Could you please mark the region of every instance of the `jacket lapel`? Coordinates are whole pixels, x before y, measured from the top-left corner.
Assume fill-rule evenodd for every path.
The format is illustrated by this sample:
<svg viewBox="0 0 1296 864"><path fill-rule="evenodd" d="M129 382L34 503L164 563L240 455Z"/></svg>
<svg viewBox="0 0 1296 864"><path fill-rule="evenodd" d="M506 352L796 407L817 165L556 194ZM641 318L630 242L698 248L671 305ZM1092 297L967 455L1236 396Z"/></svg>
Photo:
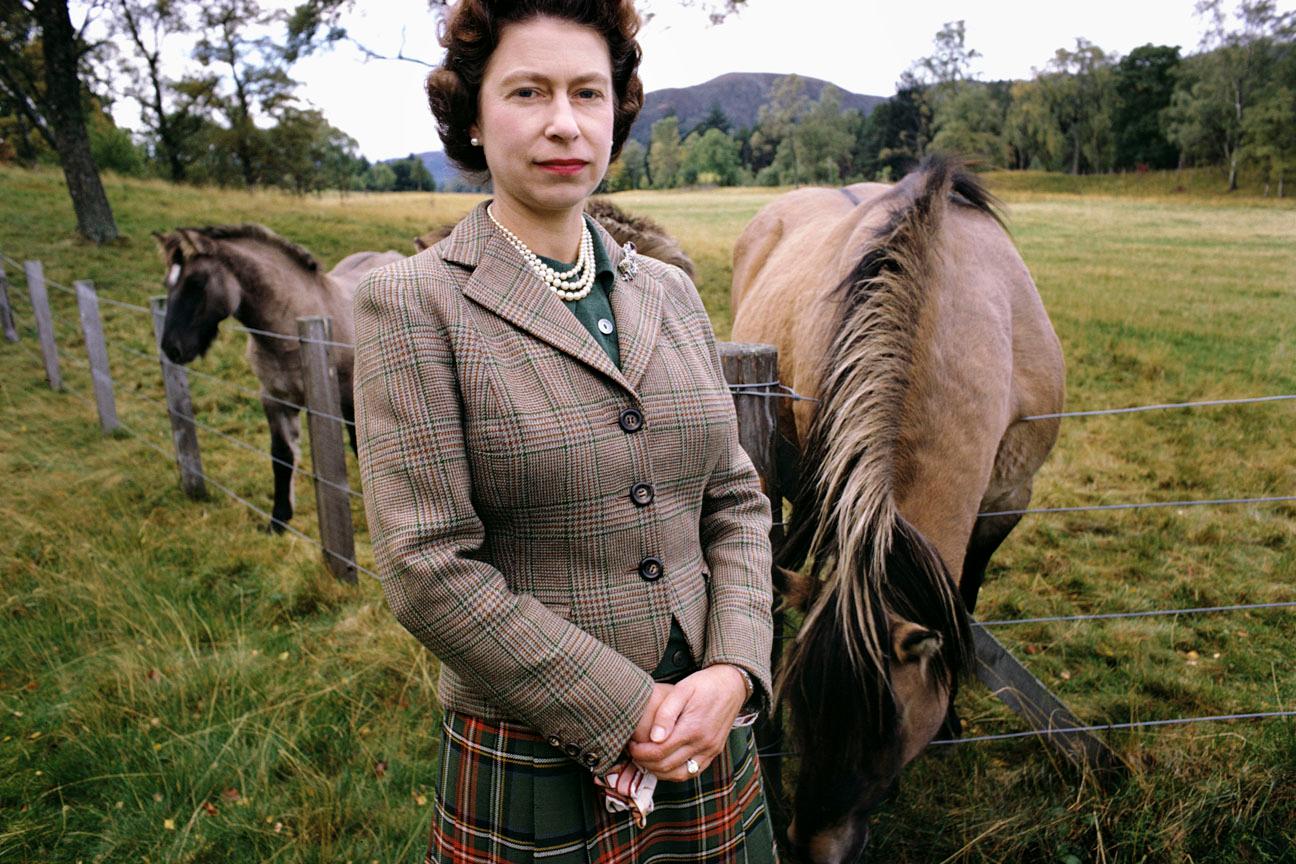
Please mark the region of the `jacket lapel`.
<svg viewBox="0 0 1296 864"><path fill-rule="evenodd" d="M650 276L646 267L639 261L634 277L628 281L623 278L619 265L624 256L622 249L597 221L594 226L604 245L616 274L615 286L609 297L618 332L622 374L633 391L638 389L658 340L661 322L663 299L662 288L657 279Z"/></svg>
<svg viewBox="0 0 1296 864"><path fill-rule="evenodd" d="M439 249L442 259L473 269L463 289L464 295L546 343L576 359L634 392L643 376L659 331L662 301L660 286L640 267L633 280L628 282L619 273L610 300L617 326L622 369L618 370L615 364L553 292L534 275L486 214L486 202L482 202L461 221ZM615 268L622 258L622 251L598 223L594 224Z"/></svg>

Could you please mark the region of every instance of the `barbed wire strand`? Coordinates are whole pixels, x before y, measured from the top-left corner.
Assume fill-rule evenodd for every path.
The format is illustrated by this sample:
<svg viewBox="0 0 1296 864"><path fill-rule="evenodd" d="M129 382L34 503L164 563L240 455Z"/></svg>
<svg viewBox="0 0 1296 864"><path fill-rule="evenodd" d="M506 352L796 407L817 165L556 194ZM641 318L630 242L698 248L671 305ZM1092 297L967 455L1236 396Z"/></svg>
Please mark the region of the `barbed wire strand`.
<svg viewBox="0 0 1296 864"><path fill-rule="evenodd" d="M995 619L971 622L973 627L994 628L1017 625L1049 623L1066 623L1073 622L1203 614L1270 609L1283 609L1296 607L1296 601L1280 601L1267 603L1237 604L1216 606L1145 610L1125 612L1094 613L1010 619ZM796 639L797 633L784 633L780 638L784 640Z"/></svg>
<svg viewBox="0 0 1296 864"><path fill-rule="evenodd" d="M937 739L930 741L931 745L955 745L1001 741L1015 739L1095 732L1129 730L1211 722L1222 722L1244 720L1285 719L1296 717L1296 710L1269 711L1187 717L1076 726L962 737L954 739ZM776 751L770 752L757 750L760 758L771 758L800 755L795 751Z"/></svg>
<svg viewBox="0 0 1296 864"><path fill-rule="evenodd" d="M1296 501L1296 496L1283 496L1242 498L1198 499L1161 502L1149 502L1105 505L1091 505L983 512L977 514L978 518L993 517L1102 511L1147 509L1173 507L1219 506L1230 505L1280 503Z"/></svg>
<svg viewBox="0 0 1296 864"><path fill-rule="evenodd" d="M1020 421L1034 421L1050 419L1115 415L1163 410L1234 405L1255 404L1270 402L1296 400L1296 394L1282 394L1269 396L1235 398L1157 404L1107 409L1085 410L1026 416Z"/></svg>
<svg viewBox="0 0 1296 864"><path fill-rule="evenodd" d="M229 379L188 366L173 363L162 355L150 354L125 346L116 346L127 353L152 361L162 360L171 365L178 365L188 374L215 381L244 394L266 399L310 414L339 422L354 427L355 421L325 412L313 410L306 406L239 385Z"/></svg>
<svg viewBox="0 0 1296 864"><path fill-rule="evenodd" d="M225 494L259 515L313 545L328 555L354 567L358 571L377 579L381 580L378 574L355 561L326 548L323 544L291 525L275 518L268 512L247 500L205 472L199 472L200 476ZM118 417L118 425L131 434L133 438L159 453L172 463L176 462L174 454L159 446L138 430ZM93 407L97 403L65 384L62 391ZM39 356L28 349L24 349L34 358L40 360Z"/></svg>
<svg viewBox="0 0 1296 864"><path fill-rule="evenodd" d="M229 441L239 447L282 466L288 467L294 472L317 481L345 493L354 498L363 498L362 494L342 485L323 478L312 472L255 447L192 416L173 410L164 401L138 393L131 393L128 398L138 398L163 408L176 417L192 422L197 426Z"/></svg>
<svg viewBox="0 0 1296 864"><path fill-rule="evenodd" d="M1281 602L1240 604L1185 608L1148 610L1142 611L1082 614L1014 619L998 619L982 621L974 621L973 625L987 628L1026 624L1031 624L1120 619L1147 617L1201 614L1268 609L1279 609L1296 607L1296 601L1279 601Z"/></svg>
<svg viewBox="0 0 1296 864"><path fill-rule="evenodd" d="M288 341L311 344L317 344L354 350L354 344L328 340L321 340L305 338L296 335L292 335L238 325L230 327L231 331L265 336Z"/></svg>

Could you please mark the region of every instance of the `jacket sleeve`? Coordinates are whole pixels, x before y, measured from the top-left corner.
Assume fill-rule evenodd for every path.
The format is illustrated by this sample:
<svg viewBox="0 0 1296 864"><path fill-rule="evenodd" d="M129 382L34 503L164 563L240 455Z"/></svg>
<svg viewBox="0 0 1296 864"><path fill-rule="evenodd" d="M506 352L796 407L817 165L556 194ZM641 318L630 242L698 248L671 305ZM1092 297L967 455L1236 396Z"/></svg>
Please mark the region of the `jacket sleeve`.
<svg viewBox="0 0 1296 864"><path fill-rule="evenodd" d="M355 340L354 402L363 496L375 559L385 598L397 620L468 684L552 741L579 747L578 760L597 773L604 773L616 763L652 693L652 678L621 654L553 612L532 596L511 592L502 573L477 557L486 531L472 504L472 478L464 441L462 400L450 338L450 314L437 311L426 286L399 265L371 273L357 288L354 300Z"/></svg>
<svg viewBox="0 0 1296 864"><path fill-rule="evenodd" d="M772 694L770 665L773 631L772 619L773 595L771 575L772 559L770 539L771 509L752 462L739 442L736 415L731 401L727 403L728 445L704 487L700 524L700 541L710 572L710 603L703 666L726 662L744 668L752 678L756 691L753 695L755 706L765 711L770 706ZM720 387L727 387L710 321L695 287L681 271L677 271L697 312L711 358L711 371Z"/></svg>

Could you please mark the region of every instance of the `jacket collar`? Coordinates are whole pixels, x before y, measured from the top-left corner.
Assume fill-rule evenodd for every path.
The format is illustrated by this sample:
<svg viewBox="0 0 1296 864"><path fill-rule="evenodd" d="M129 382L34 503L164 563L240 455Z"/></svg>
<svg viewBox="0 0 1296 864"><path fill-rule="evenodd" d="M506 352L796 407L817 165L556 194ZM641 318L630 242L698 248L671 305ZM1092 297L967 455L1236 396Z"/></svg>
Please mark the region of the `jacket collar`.
<svg viewBox="0 0 1296 864"><path fill-rule="evenodd" d="M593 223L619 281L609 297L618 333L619 350L622 366L620 370L558 297L533 273L485 212L488 201L482 201L456 226L439 250L442 258L473 271L462 290L465 296L522 329L616 381L631 392L635 392L644 375L660 331L663 287L642 266L635 268L635 275L627 282L617 269L625 253L601 225Z"/></svg>

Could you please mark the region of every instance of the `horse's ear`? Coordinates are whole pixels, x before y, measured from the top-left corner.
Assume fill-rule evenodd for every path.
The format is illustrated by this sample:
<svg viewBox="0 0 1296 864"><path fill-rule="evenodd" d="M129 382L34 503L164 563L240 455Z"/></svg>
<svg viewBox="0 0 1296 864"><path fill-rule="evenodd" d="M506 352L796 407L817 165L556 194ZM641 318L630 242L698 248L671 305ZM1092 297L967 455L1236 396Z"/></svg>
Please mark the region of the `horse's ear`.
<svg viewBox="0 0 1296 864"><path fill-rule="evenodd" d="M151 233L166 264L179 263L182 259L179 250L179 240L176 232L164 233L156 231Z"/></svg>
<svg viewBox="0 0 1296 864"><path fill-rule="evenodd" d="M940 650L944 641L940 633L910 621L897 621L892 624L891 630L893 654L895 660L902 663L933 658Z"/></svg>

